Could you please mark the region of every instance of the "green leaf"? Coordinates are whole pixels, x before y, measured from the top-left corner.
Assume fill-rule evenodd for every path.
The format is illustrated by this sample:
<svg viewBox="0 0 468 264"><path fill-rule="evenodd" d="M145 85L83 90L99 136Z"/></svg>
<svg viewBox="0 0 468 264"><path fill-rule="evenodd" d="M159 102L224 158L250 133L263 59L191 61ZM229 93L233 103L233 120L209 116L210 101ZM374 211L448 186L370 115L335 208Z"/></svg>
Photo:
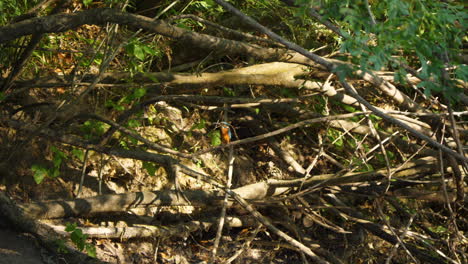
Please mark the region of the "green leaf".
<svg viewBox="0 0 468 264"><path fill-rule="evenodd" d="M158 166L157 166L153 163L152 162L148 162L144 161L142 165L143 165L143 168L147 171L149 175L154 176L155 176L155 174L158 168Z"/></svg>
<svg viewBox="0 0 468 264"><path fill-rule="evenodd" d="M75 230L77 226L77 224L75 223L66 223L65 231L67 232L71 232Z"/></svg>
<svg viewBox="0 0 468 264"><path fill-rule="evenodd" d="M142 46L138 44L135 44L134 47L133 51L133 55L138 59L142 61L145 59L145 54L144 50Z"/></svg>
<svg viewBox="0 0 468 264"><path fill-rule="evenodd" d="M132 119L127 122L127 126L130 128L140 127L141 126L141 122L140 121L135 119Z"/></svg>
<svg viewBox="0 0 468 264"><path fill-rule="evenodd" d="M468 81L468 66L466 65L459 65L455 71L456 78L462 80L466 82Z"/></svg>
<svg viewBox="0 0 468 264"><path fill-rule="evenodd" d="M93 258L96 258L97 254L96 256L96 247L94 245L87 243L85 245L85 249L88 255L89 256Z"/></svg>
<svg viewBox="0 0 468 264"><path fill-rule="evenodd" d="M62 157L59 155L54 155L53 160L54 168L59 168L61 165L62 161Z"/></svg>
<svg viewBox="0 0 468 264"><path fill-rule="evenodd" d="M58 247L57 251L60 253L68 254L68 250L65 244L65 241L61 239L57 239L59 240L56 240L57 246Z"/></svg>
<svg viewBox="0 0 468 264"><path fill-rule="evenodd" d="M48 175L52 178L58 178L56 177L60 176L60 170L58 168L54 168L54 169L49 170Z"/></svg>
<svg viewBox="0 0 468 264"><path fill-rule="evenodd" d="M74 148L73 147L72 154L72 155L79 159L82 162L84 162L84 151L80 149Z"/></svg>
<svg viewBox="0 0 468 264"><path fill-rule="evenodd" d="M145 45L143 47L144 52L147 54L158 57L162 57L163 53L159 50L153 49L152 47Z"/></svg>
<svg viewBox="0 0 468 264"><path fill-rule="evenodd" d="M346 77L352 76L353 70L350 66L343 64L341 64L339 65L333 69L333 72L337 74L340 79L340 81L344 81Z"/></svg>
<svg viewBox="0 0 468 264"><path fill-rule="evenodd" d="M105 104L106 107L110 107L118 111L124 111L125 109L125 107L119 104L117 104L111 100L107 100Z"/></svg>
<svg viewBox="0 0 468 264"><path fill-rule="evenodd" d="M83 0L83 3L85 7L87 7L94 1L92 0Z"/></svg>
<svg viewBox="0 0 468 264"><path fill-rule="evenodd" d="M356 108L353 107L349 105L343 104L342 103L342 107L348 112L353 113L357 111Z"/></svg>
<svg viewBox="0 0 468 264"><path fill-rule="evenodd" d="M403 68L399 68L394 74L394 78L395 82L405 85L406 83L406 72Z"/></svg>
<svg viewBox="0 0 468 264"><path fill-rule="evenodd" d="M214 130L209 133L208 136L210 139L212 147L213 146L217 146L221 145L221 138L219 130Z"/></svg>
<svg viewBox="0 0 468 264"><path fill-rule="evenodd" d="M228 96L232 96L232 97L236 96L235 90L232 89L227 87L223 87L224 94L226 94Z"/></svg>
<svg viewBox="0 0 468 264"><path fill-rule="evenodd" d="M138 99L144 96L146 93L147 92L146 89L142 88L137 88L133 93L133 98Z"/></svg>
<svg viewBox="0 0 468 264"><path fill-rule="evenodd" d="M205 128L206 126L206 121L205 119L201 119L198 123L196 123L192 126L190 130L201 129Z"/></svg>
<svg viewBox="0 0 468 264"><path fill-rule="evenodd" d="M39 184L41 183L48 174L48 170L45 168L39 165L32 165L31 169L33 173L33 177L36 183Z"/></svg>

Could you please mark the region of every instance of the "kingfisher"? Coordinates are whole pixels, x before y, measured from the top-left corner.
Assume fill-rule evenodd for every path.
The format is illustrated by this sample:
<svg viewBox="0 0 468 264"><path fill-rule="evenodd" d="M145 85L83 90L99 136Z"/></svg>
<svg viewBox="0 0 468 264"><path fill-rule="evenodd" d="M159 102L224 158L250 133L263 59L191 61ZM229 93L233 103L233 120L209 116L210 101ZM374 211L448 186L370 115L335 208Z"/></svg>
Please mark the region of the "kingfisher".
<svg viewBox="0 0 468 264"><path fill-rule="evenodd" d="M220 125L221 139L223 144L229 144L232 136L230 129L230 125L226 122L221 122Z"/></svg>

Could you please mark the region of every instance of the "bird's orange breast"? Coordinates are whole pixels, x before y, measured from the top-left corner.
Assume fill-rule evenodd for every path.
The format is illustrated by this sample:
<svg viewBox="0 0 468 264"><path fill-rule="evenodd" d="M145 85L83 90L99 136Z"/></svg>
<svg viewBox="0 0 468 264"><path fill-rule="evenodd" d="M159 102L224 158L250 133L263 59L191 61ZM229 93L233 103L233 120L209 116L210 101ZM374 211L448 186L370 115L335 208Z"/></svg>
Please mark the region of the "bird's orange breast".
<svg viewBox="0 0 468 264"><path fill-rule="evenodd" d="M221 139L223 144L227 144L230 143L230 134L229 127L225 126L221 126L220 130L221 132Z"/></svg>

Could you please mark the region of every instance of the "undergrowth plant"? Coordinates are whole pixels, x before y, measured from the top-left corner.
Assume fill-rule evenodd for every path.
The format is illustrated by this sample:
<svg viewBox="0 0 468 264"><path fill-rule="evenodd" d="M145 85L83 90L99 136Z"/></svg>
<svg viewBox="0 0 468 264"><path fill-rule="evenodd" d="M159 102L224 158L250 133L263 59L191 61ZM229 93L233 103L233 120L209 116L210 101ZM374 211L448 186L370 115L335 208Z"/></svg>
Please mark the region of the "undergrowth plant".
<svg viewBox="0 0 468 264"><path fill-rule="evenodd" d="M418 84L427 96L436 93L442 94L450 100L456 101L461 91L459 80L467 82L468 78L468 67L460 61L459 55L463 47L463 42L468 41L466 33L468 26L468 15L459 1L439 1L419 0L401 1L397 0L369 1L369 7L365 6L367 1L327 1L295 0L296 4L300 6L297 10L297 15L307 16L310 7L316 9L323 17L337 23L344 38L341 44L341 52L350 54L352 62L356 64L363 71L391 69L395 71L395 79L404 85L408 68L404 65L408 65L419 70L417 75L424 80Z"/></svg>
<svg viewBox="0 0 468 264"><path fill-rule="evenodd" d="M78 228L76 223L70 224L72 223L67 223L66 226L65 231L69 233L70 234L70 238L73 244L81 251L86 251L87 255L91 257L96 258L96 248L93 244L86 242L86 241L88 237L85 233L84 235L82 230ZM63 240L59 240L57 241L58 247L58 251L64 253L68 253L68 251Z"/></svg>

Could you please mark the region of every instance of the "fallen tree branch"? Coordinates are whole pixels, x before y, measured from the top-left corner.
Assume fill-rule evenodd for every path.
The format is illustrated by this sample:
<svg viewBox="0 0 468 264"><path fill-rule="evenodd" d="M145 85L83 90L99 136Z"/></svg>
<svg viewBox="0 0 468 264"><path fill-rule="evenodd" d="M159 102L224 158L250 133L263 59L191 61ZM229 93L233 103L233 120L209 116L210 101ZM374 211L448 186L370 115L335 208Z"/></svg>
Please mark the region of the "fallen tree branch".
<svg viewBox="0 0 468 264"><path fill-rule="evenodd" d="M82 263L97 264L104 263L99 260L91 258L85 254L76 250L70 244L64 243L69 253L61 253L58 251L57 240L61 240L65 237L55 232L55 230L48 225L36 220L32 217L26 214L19 208L15 202L11 200L2 192L0 192L0 216L6 218L12 223L14 227L26 232L32 233L41 241L43 246L56 254L60 254L65 259L67 263L74 263L78 264Z"/></svg>
<svg viewBox="0 0 468 264"><path fill-rule="evenodd" d="M70 200L65 200L42 202L36 202L27 204L19 205L26 214L36 219L53 218L61 218L75 216L80 216L93 215L101 213L120 212L124 212L134 208L143 208L155 206L203 206L210 207L222 205L223 195L218 191L188 190L183 191L184 195L189 201L179 195L177 190L161 190L159 191L130 193L120 194L113 194ZM318 175L306 179L282 180L270 180L256 183L240 187L232 191L244 199L261 201L266 198L283 194L295 187L301 187L318 186L323 187L339 185L362 182L374 182L385 178L386 169L382 169L374 172L360 173L349 173L339 177L334 174ZM424 159L409 162L403 166L397 168L393 176L395 178L414 176L432 171L437 167L434 159ZM232 202L228 204L231 206Z"/></svg>
<svg viewBox="0 0 468 264"><path fill-rule="evenodd" d="M468 164L468 158L463 156L458 153L410 127L404 123L384 113L372 105L358 94L354 90L345 79L347 79L343 72L336 71L338 65L315 54L306 50L298 45L288 41L283 38L244 14L231 5L222 0L214 0L229 11L242 18L246 23L272 38L273 39L283 44L290 49L295 51L303 55L337 75L341 83L347 92L359 102L378 116L393 124L406 130L419 139L426 141L432 147L439 149L445 153L454 157L465 164ZM407 96L400 92L392 85L368 73L364 73L363 79L374 84L387 94L391 94L394 99L407 109L425 112L422 108L415 103Z"/></svg>
<svg viewBox="0 0 468 264"><path fill-rule="evenodd" d="M357 223L376 236L392 244L396 244L399 243L398 238L390 233L381 226L371 221L367 220L357 211L349 207L341 201L333 194L328 194L324 196L325 200L340 209L333 210L341 217L347 220L351 220ZM417 256L421 259L428 263L441 264L445 262L432 256L416 247L408 243L404 243L405 247L413 254Z"/></svg>
<svg viewBox="0 0 468 264"><path fill-rule="evenodd" d="M138 224L134 224L133 226L123 227L80 227L83 233L90 238L104 238L125 240L133 238L169 238L173 237L178 238L187 238L192 233L199 230L206 230L215 224L217 220L214 218L210 219L195 221L169 226L161 226ZM251 217L235 217L227 216L225 224L230 227L247 227L255 225L256 221ZM48 225L56 232L64 235L69 234L65 231L65 227L60 225Z"/></svg>

